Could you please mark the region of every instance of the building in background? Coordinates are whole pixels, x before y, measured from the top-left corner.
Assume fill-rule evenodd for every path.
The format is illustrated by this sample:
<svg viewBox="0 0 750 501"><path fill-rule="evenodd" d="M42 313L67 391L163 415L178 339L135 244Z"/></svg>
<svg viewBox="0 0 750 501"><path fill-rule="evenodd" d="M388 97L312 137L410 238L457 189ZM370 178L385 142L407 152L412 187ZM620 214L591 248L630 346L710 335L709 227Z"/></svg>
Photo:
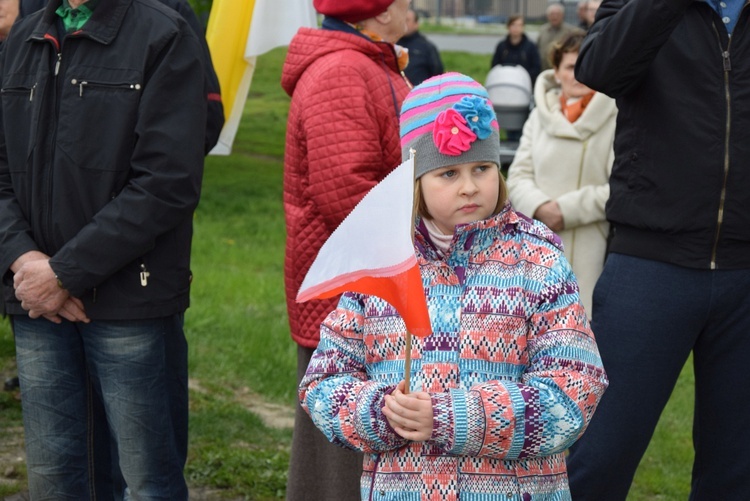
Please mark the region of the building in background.
<svg viewBox="0 0 750 501"><path fill-rule="evenodd" d="M509 15L517 13L523 15L527 22L544 22L545 11L549 3L554 3L547 0L412 0L412 8L425 18L430 18L434 20L465 18L471 19L479 23L505 24ZM573 24L577 24L576 11L577 0L564 0L565 10L565 21Z"/></svg>

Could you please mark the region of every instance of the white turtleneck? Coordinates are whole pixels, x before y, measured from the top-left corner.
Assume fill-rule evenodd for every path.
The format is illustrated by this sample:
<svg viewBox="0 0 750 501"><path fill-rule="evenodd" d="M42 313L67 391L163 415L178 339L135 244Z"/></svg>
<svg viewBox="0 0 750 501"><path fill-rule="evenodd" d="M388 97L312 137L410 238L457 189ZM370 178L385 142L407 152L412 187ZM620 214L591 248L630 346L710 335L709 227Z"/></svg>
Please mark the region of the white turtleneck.
<svg viewBox="0 0 750 501"><path fill-rule="evenodd" d="M432 241L443 256L447 255L453 238L453 234L447 235L441 232L440 230L432 220L425 218L423 219L426 228Z"/></svg>

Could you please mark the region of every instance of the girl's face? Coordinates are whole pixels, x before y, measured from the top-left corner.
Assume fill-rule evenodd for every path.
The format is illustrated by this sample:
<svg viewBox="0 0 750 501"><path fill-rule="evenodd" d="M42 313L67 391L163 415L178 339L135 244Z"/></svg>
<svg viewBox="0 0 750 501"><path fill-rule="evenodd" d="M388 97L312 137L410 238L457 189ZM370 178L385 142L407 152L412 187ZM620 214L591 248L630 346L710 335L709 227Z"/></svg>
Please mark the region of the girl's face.
<svg viewBox="0 0 750 501"><path fill-rule="evenodd" d="M589 88L575 79L574 71L578 53L565 53L562 57L559 67L554 69L555 76L560 82L562 95L568 98L573 98L582 97L593 91Z"/></svg>
<svg viewBox="0 0 750 501"><path fill-rule="evenodd" d="M500 181L499 167L495 164L488 162L475 162L455 165L434 170L423 175L420 179L422 194L426 208L438 228L445 234L452 234L456 225L469 223L485 219L494 213L498 202Z"/></svg>

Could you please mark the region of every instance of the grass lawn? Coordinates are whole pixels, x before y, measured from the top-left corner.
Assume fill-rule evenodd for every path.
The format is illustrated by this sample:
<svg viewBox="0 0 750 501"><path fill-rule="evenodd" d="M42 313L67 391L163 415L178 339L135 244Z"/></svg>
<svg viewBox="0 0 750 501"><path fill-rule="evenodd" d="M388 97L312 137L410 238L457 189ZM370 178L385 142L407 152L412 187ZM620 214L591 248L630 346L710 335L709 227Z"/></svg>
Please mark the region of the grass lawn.
<svg viewBox="0 0 750 501"><path fill-rule="evenodd" d="M207 158L202 199L195 216L192 304L186 316L186 329L190 345L191 406L191 443L186 471L191 486L217 489L216 498L283 499L291 435L290 428L262 420L257 404L276 406L277 416L288 415L295 401L296 348L289 336L283 288L284 225L282 199L282 176L285 123L289 100L278 85L285 49L278 49L260 58L232 156ZM687 499L692 455L691 437L693 368L687 365L640 468L629 500L678 500ZM466 73L483 83L487 71L488 57L462 53L443 53L446 70ZM0 441L20 425L20 404L10 393L0 393ZM0 325L0 368L12 372L13 345L7 324ZM24 471L21 464L11 482L0 482L0 497L23 489Z"/></svg>

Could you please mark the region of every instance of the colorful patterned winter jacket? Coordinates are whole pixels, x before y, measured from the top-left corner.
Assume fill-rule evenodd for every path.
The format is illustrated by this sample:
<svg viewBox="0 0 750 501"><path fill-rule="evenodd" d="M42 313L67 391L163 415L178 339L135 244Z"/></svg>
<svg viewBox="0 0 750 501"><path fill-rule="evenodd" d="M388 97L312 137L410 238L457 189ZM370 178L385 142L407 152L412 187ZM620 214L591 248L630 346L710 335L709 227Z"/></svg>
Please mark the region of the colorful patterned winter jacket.
<svg viewBox="0 0 750 501"><path fill-rule="evenodd" d="M288 311L292 338L303 347L313 348L317 345L320 325L327 314L336 307L337 299L297 303L295 299L301 283L323 243L368 191L401 163L399 114L402 102L409 90L404 76L400 73L393 44L374 42L337 20L326 18L321 29L301 28L291 42L283 69L282 87L292 97L287 125L284 173L284 204L287 234L285 262L285 281Z"/></svg>
<svg viewBox="0 0 750 501"><path fill-rule="evenodd" d="M423 227L416 234L415 243L434 333L423 339L415 338L412 348L411 390L431 393L434 411L434 430L429 442L409 442L396 434L382 413L385 398L403 378L405 325L392 307L377 297L347 293L321 327L321 340L300 386L300 400L316 424L333 443L366 452L361 488L363 500L569 500L564 451L584 432L608 383L593 335L580 302L576 282L556 236L542 224L523 217L506 205L502 213L485 220L457 227L447 260L439 256Z"/></svg>

